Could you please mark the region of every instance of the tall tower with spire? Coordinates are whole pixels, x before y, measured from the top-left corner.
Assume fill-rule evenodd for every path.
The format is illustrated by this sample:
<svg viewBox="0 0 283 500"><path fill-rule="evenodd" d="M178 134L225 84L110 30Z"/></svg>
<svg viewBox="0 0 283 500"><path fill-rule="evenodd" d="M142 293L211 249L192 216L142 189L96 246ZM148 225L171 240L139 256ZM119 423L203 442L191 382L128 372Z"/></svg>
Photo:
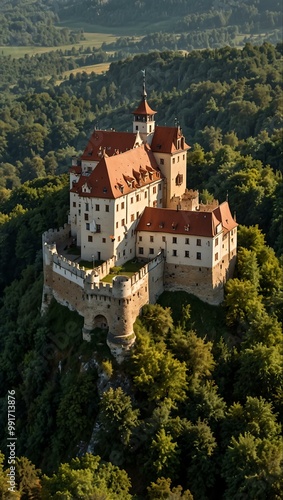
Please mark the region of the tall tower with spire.
<svg viewBox="0 0 283 500"><path fill-rule="evenodd" d="M133 132L139 132L142 139L145 143L151 144L155 129L155 123L154 116L157 112L151 109L147 102L147 95L145 85L145 70L142 70L143 78L143 88L141 96L141 101L137 109L133 113L134 117L133 124Z"/></svg>

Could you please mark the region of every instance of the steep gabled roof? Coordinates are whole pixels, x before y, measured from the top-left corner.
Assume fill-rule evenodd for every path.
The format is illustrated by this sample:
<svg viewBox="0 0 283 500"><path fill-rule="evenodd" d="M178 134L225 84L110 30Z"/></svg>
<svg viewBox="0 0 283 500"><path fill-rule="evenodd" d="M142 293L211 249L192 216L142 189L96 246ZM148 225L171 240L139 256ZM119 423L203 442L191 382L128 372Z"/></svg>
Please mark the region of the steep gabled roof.
<svg viewBox="0 0 283 500"><path fill-rule="evenodd" d="M139 134L135 133L125 132L107 131L99 130L94 130L94 131L90 138L81 158L82 160L89 161L98 161L102 158L103 154L107 154L107 156L112 156L126 151L134 148L137 143L139 144L142 142L140 138Z"/></svg>
<svg viewBox="0 0 283 500"><path fill-rule="evenodd" d="M72 186L71 191L83 196L94 198L105 198L114 199L120 197L148 184L155 182L163 177L160 171L153 154L146 144L123 153L109 157L103 157L92 172L88 175L81 175L79 181ZM134 173L139 171L140 168L149 170L152 174L145 177L141 176L139 180L135 177ZM84 187L87 183L90 193L84 191Z"/></svg>
<svg viewBox="0 0 283 500"><path fill-rule="evenodd" d="M183 138L183 136L180 127L174 127L156 126L155 129L151 145L152 152L167 153L176 153L176 152L190 149L190 146L183 141L183 145L180 145L180 148L177 148L177 140Z"/></svg>
<svg viewBox="0 0 283 500"><path fill-rule="evenodd" d="M227 203L226 201L223 208L222 205L211 212L188 211L159 208L146 207L141 217L137 227L137 231L159 232L173 234L182 234L187 236L214 237L217 233L217 226L222 222L221 218L221 214L225 215L225 217L229 217L229 230L237 226L237 224L232 217Z"/></svg>
<svg viewBox="0 0 283 500"><path fill-rule="evenodd" d="M225 234L236 227L238 225L232 216L229 206L228 202L226 201L220 205L216 208L215 208L213 212L219 221L222 223L223 229L224 234Z"/></svg>

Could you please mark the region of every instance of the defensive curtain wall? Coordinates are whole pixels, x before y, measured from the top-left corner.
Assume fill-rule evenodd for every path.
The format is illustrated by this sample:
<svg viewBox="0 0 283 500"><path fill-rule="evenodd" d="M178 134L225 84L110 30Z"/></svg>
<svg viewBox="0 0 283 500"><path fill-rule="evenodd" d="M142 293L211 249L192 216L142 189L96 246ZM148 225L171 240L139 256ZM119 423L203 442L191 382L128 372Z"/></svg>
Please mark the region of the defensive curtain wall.
<svg viewBox="0 0 283 500"><path fill-rule="evenodd" d="M115 257L92 270L86 270L75 263L58 254L57 247L68 240L71 227L67 224L57 231L50 230L43 234L43 252L44 282L42 302L42 312L46 311L53 297L61 304L72 310L76 310L84 319L83 336L84 340L90 340L90 334L97 327L108 329L107 342L113 354L118 357L131 347L135 340L133 325L143 306L148 303L155 303L158 296L164 291L164 257L162 253L149 262L131 277L120 275L113 278L112 284L100 282L110 271L111 267L115 266Z"/></svg>

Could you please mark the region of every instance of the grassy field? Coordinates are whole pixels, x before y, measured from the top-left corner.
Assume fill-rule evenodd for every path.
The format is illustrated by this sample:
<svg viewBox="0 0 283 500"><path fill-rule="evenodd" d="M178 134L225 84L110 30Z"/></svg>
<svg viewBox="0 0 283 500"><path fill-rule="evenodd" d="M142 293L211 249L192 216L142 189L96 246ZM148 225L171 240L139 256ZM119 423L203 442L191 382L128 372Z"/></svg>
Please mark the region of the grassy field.
<svg viewBox="0 0 283 500"><path fill-rule="evenodd" d="M130 277L134 275L135 273L139 271L139 269L145 265L143 262L137 262L132 260L127 262L123 265L123 266L115 268L114 266L113 271L102 279L102 282L111 283L112 283L113 278L118 275L120 275Z"/></svg>
<svg viewBox="0 0 283 500"><path fill-rule="evenodd" d="M63 72L63 76L67 76L68 78L71 73L75 75L78 73L84 72L85 73L90 74L93 72L97 74L100 74L107 71L110 65L110 63L99 63L101 64L96 64L87 66L83 66L69 71Z"/></svg>
<svg viewBox="0 0 283 500"><path fill-rule="evenodd" d="M94 47L99 48L103 42L110 43L115 41L118 37L108 33L100 33L90 32L88 33L84 33L85 39L76 44L63 45L59 46L47 47L23 46L0 46L0 55L4 55L6 56L10 55L14 58L18 58L22 57L26 54L32 55L54 51L61 49L62 50L69 50L73 47L77 48L82 47Z"/></svg>

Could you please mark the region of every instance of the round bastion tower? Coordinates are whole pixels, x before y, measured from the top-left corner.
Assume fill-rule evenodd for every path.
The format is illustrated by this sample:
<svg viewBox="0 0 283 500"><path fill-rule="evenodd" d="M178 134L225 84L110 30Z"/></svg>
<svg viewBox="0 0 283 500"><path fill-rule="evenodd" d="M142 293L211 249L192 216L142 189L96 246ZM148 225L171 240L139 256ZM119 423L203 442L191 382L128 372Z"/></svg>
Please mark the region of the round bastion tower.
<svg viewBox="0 0 283 500"><path fill-rule="evenodd" d="M120 275L114 277L112 283L112 289L111 320L109 323L109 330L107 338L107 343L113 355L115 355L116 359L123 358L123 354L131 348L135 341L135 335L133 331L133 324L135 319L132 315L131 299L132 293L132 288L131 279L125 276Z"/></svg>
<svg viewBox="0 0 283 500"><path fill-rule="evenodd" d="M82 332L84 340L90 341L93 330L97 327L105 329L108 327L107 343L113 355L119 361L123 360L126 352L131 348L135 341L135 335L133 331L133 324L139 312L139 307L133 303L132 296L133 295L131 278L120 275L113 278L112 285L99 283L99 277L93 273L87 276L87 287L85 290L87 299L83 301L80 314L84 316L84 324Z"/></svg>

